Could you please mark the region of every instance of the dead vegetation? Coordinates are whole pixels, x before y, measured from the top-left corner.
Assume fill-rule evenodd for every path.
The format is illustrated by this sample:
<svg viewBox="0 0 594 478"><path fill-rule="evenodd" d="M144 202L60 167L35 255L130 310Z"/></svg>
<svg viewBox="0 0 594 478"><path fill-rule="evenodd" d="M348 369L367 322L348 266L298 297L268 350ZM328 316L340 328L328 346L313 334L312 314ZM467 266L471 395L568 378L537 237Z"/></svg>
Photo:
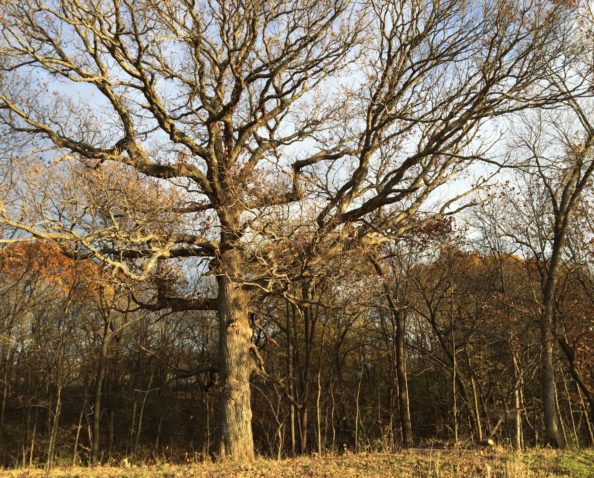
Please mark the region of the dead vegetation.
<svg viewBox="0 0 594 478"><path fill-rule="evenodd" d="M594 472L594 450L573 451L535 450L519 453L498 449L488 451L480 450L442 450L418 449L389 454L371 453L315 456L281 460L275 460L260 458L249 464L203 462L184 465L156 464L152 465L135 465L125 461L116 466L54 468L50 470L38 469L14 469L0 472L0 477L22 478L45 477L82 477L86 478L115 477L146 478L150 477L177 478L187 477L200 478L246 477L253 478L284 477L332 477L349 478L354 477L377 478L391 477L408 478L535 478L556 477L591 478Z"/></svg>

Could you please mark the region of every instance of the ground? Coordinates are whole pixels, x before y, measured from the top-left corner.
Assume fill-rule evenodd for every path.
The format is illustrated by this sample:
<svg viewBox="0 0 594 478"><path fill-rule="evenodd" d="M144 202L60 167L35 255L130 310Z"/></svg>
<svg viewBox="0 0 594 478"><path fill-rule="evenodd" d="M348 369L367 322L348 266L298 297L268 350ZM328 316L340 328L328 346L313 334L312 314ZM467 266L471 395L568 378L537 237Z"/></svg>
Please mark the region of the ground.
<svg viewBox="0 0 594 478"><path fill-rule="evenodd" d="M383 478L387 477L408 478L534 478L554 477L594 478L594 450L567 451L533 450L519 454L503 450L430 450L426 449L387 454L369 453L330 455L278 460L259 458L253 464L207 463L180 465L159 464L148 466L130 466L126 460L120 467L68 468L54 468L48 472L40 469L0 470L0 477L22 478L53 477L105 478L109 477L152 478L229 478L234 477L257 478L283 478L300 477L321 478L340 477Z"/></svg>

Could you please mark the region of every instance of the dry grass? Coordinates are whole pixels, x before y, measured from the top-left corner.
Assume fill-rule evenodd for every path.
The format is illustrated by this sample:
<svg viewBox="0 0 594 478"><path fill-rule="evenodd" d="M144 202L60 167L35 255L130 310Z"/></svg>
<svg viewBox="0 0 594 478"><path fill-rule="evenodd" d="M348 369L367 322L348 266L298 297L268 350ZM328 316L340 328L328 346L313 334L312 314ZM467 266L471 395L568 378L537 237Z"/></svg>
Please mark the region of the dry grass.
<svg viewBox="0 0 594 478"><path fill-rule="evenodd" d="M594 478L594 450L570 451L535 450L519 454L501 450L488 452L456 450L416 450L392 454L368 453L303 457L278 461L260 458L251 464L213 463L209 462L184 465L172 465L166 464L147 466L76 468L55 468L48 472L40 469L1 470L0 477L22 478L47 477L75 477L88 478L119 477L142 478L211 478L244 477L255 478L328 477L349 478L354 477L377 478L393 477L404 478L538 478L551 477Z"/></svg>

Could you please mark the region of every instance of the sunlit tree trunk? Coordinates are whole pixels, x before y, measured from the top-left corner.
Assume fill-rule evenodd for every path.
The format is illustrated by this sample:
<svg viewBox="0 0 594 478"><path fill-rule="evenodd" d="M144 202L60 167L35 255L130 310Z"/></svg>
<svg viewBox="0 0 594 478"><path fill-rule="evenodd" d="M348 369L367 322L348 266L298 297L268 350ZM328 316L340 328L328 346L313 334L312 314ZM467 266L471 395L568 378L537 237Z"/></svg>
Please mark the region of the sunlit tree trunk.
<svg viewBox="0 0 594 478"><path fill-rule="evenodd" d="M473 398L473 403L475 424L477 436L480 443L483 439L483 432L480 414L479 401L476 384L475 380L473 376L471 376L471 383Z"/></svg>
<svg viewBox="0 0 594 478"><path fill-rule="evenodd" d="M234 249L223 237L221 255L221 269L224 273L219 274L217 278L218 288L218 308L220 332L220 356L221 372L223 383L220 419L221 433L218 450L220 458L229 458L235 461L248 461L254 459L254 451L251 418L252 420L250 378L253 368L253 361L250 353L252 334L248 316L248 292L233 280L241 273L241 263L240 252Z"/></svg>
<svg viewBox="0 0 594 478"><path fill-rule="evenodd" d="M413 440L409 400L408 383L406 369L405 334L405 314L401 311L395 312L396 328L396 370L398 382L398 393L400 420L402 428L402 439L404 448L412 446Z"/></svg>
<svg viewBox="0 0 594 478"><path fill-rule="evenodd" d="M512 357L514 369L515 386L514 387L514 430L513 445L516 450L521 450L523 447L523 438L522 415L522 399L521 395L522 379L522 372L520 369L519 362L516 356L516 352L512 350Z"/></svg>

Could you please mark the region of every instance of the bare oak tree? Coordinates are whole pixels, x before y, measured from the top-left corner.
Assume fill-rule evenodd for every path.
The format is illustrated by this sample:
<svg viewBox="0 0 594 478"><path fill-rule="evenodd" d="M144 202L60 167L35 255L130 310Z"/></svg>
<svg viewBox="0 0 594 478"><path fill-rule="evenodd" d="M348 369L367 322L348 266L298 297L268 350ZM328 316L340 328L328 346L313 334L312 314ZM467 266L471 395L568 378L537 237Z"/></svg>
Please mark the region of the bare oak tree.
<svg viewBox="0 0 594 478"><path fill-rule="evenodd" d="M49 160L76 161L97 172L115 163L146 186L147 196L159 189L165 200L149 200L146 209L128 201L121 187L93 200L72 195L60 214L45 211L27 220L16 214L14 204L2 204L2 224L23 231L21 235L73 242L132 279L149 279L160 261L185 258L207 258L209 273L216 277L216 297L171 297L159 290L146 305L153 308L217 310L220 327L220 371L223 382L219 455L238 460L253 458L249 378L256 368L249 311L253 290L283 290L292 270L274 255L275 234L268 234L267 220L273 212L289 218L300 210L314 211L310 244L305 249L314 261L320 247L339 247L343 239L381 233L394 237L419 224L417 213L438 188L476 159L488 156L491 144L481 133L490 118L556 100L564 95L547 90L543 73L563 42L565 7L561 3L544 1L374 0L365 3L346 0L138 0L3 0L0 27L0 123L23 145L22 155L39 156L40 164L50 169ZM434 216L452 211L458 195L442 204ZM370 224L370 214L384 207L383 220ZM200 265L195 274L208 272Z"/></svg>

